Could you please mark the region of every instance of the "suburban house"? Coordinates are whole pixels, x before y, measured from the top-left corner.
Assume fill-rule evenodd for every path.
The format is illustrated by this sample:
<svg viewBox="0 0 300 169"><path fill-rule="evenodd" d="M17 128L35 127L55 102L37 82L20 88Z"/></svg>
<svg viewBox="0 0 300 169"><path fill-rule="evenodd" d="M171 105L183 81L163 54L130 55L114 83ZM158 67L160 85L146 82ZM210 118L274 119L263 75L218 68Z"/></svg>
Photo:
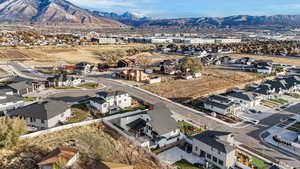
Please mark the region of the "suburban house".
<svg viewBox="0 0 300 169"><path fill-rule="evenodd" d="M120 126L127 131L131 133L140 140L142 146L151 148L162 147L173 143L178 141L181 137L180 129L178 124L176 120L172 116L173 113L166 106L162 104L154 105L154 109L143 113L126 117L120 119Z"/></svg>
<svg viewBox="0 0 300 169"><path fill-rule="evenodd" d="M68 119L71 115L71 110L69 106L69 105L62 101L50 100L45 100L47 101L37 102L17 109L6 111L5 115L9 117L17 117L21 118L25 120L28 126L36 127L41 129L54 127Z"/></svg>
<svg viewBox="0 0 300 169"><path fill-rule="evenodd" d="M48 85L52 87L56 87L73 86L77 86L85 82L85 80L83 80L80 78L75 77L66 75L64 74L61 74L57 75L53 76L55 77L51 77L47 78L48 84Z"/></svg>
<svg viewBox="0 0 300 169"><path fill-rule="evenodd" d="M256 68L257 72L260 73L267 74L271 74L273 70L273 61L269 60L256 60L252 62L253 67Z"/></svg>
<svg viewBox="0 0 300 169"><path fill-rule="evenodd" d="M51 152L36 165L40 168L38 169L50 169L54 168L54 166L59 160L63 160L66 161L65 168L71 167L76 163L79 158L79 151L76 150L72 148L57 148Z"/></svg>
<svg viewBox="0 0 300 169"><path fill-rule="evenodd" d="M6 112L4 111L15 109L24 106L24 101L22 96L15 94L13 89L8 87L3 86L1 87L0 88L0 111Z"/></svg>
<svg viewBox="0 0 300 169"><path fill-rule="evenodd" d="M193 150L192 149L193 154L194 154L203 158L209 163L214 165L221 169L226 169L233 168L235 165L237 159L236 155L236 151L235 142L233 135L231 133L227 132L211 131L209 130L204 132L197 135L193 136L192 142Z"/></svg>
<svg viewBox="0 0 300 169"><path fill-rule="evenodd" d="M19 77L14 78L11 82L11 83L8 84L8 86L16 91L19 95L23 95L33 92L38 89L38 86L36 86L33 80L21 78Z"/></svg>
<svg viewBox="0 0 300 169"><path fill-rule="evenodd" d="M90 105L95 109L99 111L104 114L115 110L124 109L130 107L132 104L132 99L127 92L119 91L114 91L112 92L98 92L94 98L90 99Z"/></svg>
<svg viewBox="0 0 300 169"><path fill-rule="evenodd" d="M180 65L179 60L163 60L165 61L161 62L161 71L165 73L166 74L168 74L172 75L176 73L180 70Z"/></svg>
<svg viewBox="0 0 300 169"><path fill-rule="evenodd" d="M220 95L211 95L213 96L209 96L206 101L202 102L204 103L204 108L207 110L211 110L209 111L215 112L219 114L226 115L231 114L235 115L240 109L240 104L233 102L232 101L232 100L224 96Z"/></svg>
<svg viewBox="0 0 300 169"><path fill-rule="evenodd" d="M272 89L270 84L266 84L262 83L264 84L259 85L253 92L257 94L262 98L265 99L270 99L274 97L275 90L274 88Z"/></svg>
<svg viewBox="0 0 300 169"><path fill-rule="evenodd" d="M136 63L134 59L122 59L117 62L117 67L131 67L135 65Z"/></svg>
<svg viewBox="0 0 300 169"><path fill-rule="evenodd" d="M117 74L117 76L121 78L126 80L130 80L138 82L142 82L147 81L150 79L149 75L144 72L143 70L135 69L127 69L129 70L124 70Z"/></svg>
<svg viewBox="0 0 300 169"><path fill-rule="evenodd" d="M243 109L248 109L255 106L259 105L261 100L259 96L257 94L250 92L231 92L227 94L227 98L228 96L232 101L241 105Z"/></svg>
<svg viewBox="0 0 300 169"><path fill-rule="evenodd" d="M75 67L74 71L78 73L89 73L91 71L92 65L86 62L80 62L76 64L75 63Z"/></svg>

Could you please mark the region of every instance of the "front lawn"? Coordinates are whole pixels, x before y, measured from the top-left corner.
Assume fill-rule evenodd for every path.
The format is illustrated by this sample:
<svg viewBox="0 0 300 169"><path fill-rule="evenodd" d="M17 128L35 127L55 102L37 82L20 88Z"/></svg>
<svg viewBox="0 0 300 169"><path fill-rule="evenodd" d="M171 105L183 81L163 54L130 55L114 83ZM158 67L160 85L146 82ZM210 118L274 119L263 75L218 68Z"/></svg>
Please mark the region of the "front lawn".
<svg viewBox="0 0 300 169"><path fill-rule="evenodd" d="M86 104L77 104L79 105L75 105L71 107L72 115L65 123L66 124L68 124L80 122L86 120L88 116L88 110L86 106L84 105Z"/></svg>
<svg viewBox="0 0 300 169"><path fill-rule="evenodd" d="M204 169L202 167L198 167L192 164L185 160L179 160L181 161L177 161L177 162L173 164L173 166L177 166L178 168L179 169Z"/></svg>
<svg viewBox="0 0 300 169"><path fill-rule="evenodd" d="M299 97L300 99L300 94L294 93L289 93L291 94L287 94L290 96L298 99Z"/></svg>
<svg viewBox="0 0 300 169"><path fill-rule="evenodd" d="M258 168L260 169L264 169L264 168L268 167L268 164L267 164L263 161L254 157L252 157L251 164L252 164Z"/></svg>
<svg viewBox="0 0 300 169"><path fill-rule="evenodd" d="M181 130L181 132L185 134L186 135L190 136L198 134L202 132L203 130L200 128L198 128L187 122L183 120L178 122L180 126Z"/></svg>
<svg viewBox="0 0 300 169"><path fill-rule="evenodd" d="M148 106L144 105L141 104L141 105L133 107L129 107L125 109L123 109L119 111L109 114L110 115L115 114L119 114L135 111L140 110L144 110L148 109Z"/></svg>
<svg viewBox="0 0 300 169"><path fill-rule="evenodd" d="M36 99L31 97L24 97L23 101L24 99L24 102L31 102L36 101Z"/></svg>
<svg viewBox="0 0 300 169"><path fill-rule="evenodd" d="M288 101L281 98L276 98L278 99L271 99L271 101L281 104L281 105L289 103Z"/></svg>
<svg viewBox="0 0 300 169"><path fill-rule="evenodd" d="M90 82L86 83L85 83L78 86L78 87L82 88L91 89L96 89L98 87L98 83Z"/></svg>

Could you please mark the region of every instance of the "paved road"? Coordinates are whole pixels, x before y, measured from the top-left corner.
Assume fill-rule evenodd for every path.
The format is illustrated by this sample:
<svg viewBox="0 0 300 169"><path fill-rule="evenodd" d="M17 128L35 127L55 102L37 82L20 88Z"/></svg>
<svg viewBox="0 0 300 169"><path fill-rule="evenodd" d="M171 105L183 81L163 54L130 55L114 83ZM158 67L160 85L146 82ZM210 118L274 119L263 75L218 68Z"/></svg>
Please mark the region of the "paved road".
<svg viewBox="0 0 300 169"><path fill-rule="evenodd" d="M229 126L211 119L204 115L194 113L188 109L178 105L171 102L166 101L156 96L129 86L120 83L107 78L99 77L88 78L97 81L114 90L122 90L127 92L131 95L138 98L142 99L151 104L161 103L162 102L167 105L170 109L184 117L186 120L190 120L199 125L205 125L211 130L215 130L232 132L235 136L236 140L246 145L251 148L263 153L277 160L287 164L294 167L300 167L300 160L293 157L288 156L284 154L267 147L260 141L259 136L260 133L269 128L280 122L280 119L286 119L290 114L279 112L267 118L262 120L260 124L255 126L254 125L250 125L244 128L233 128ZM17 63L10 63L10 65L19 70L27 70L23 66ZM34 73L30 71L20 71L27 76L32 76L32 78L40 77ZM65 97L72 96L68 91L67 93L58 95L61 97ZM87 95L83 91L82 94ZM79 97L80 94L75 96Z"/></svg>
<svg viewBox="0 0 300 169"><path fill-rule="evenodd" d="M267 118L262 120L260 124L255 126L254 125L250 125L244 128L233 128L226 125L218 122L203 115L194 113L189 110L170 102L163 100L158 97L136 89L132 87L127 86L115 81L108 79L99 77L92 80L96 80L107 86L109 86L114 90L122 90L127 92L131 95L144 100L152 104L164 102L170 109L186 118L186 120L190 120L199 125L204 125L208 126L208 129L212 130L227 131L232 132L235 136L236 140L246 145L251 148L255 149L277 160L290 165L294 167L300 167L300 163L299 159L295 159L294 157L290 157L284 154L267 147L259 140L259 134L265 130L275 125L281 121L279 120L287 118L290 114L279 112Z"/></svg>
<svg viewBox="0 0 300 169"><path fill-rule="evenodd" d="M8 62L8 66L10 66L14 69L11 70L16 73L16 74L25 78L29 78L37 80L45 80L50 76L37 72L37 71L30 68L28 68L21 64L17 62Z"/></svg>

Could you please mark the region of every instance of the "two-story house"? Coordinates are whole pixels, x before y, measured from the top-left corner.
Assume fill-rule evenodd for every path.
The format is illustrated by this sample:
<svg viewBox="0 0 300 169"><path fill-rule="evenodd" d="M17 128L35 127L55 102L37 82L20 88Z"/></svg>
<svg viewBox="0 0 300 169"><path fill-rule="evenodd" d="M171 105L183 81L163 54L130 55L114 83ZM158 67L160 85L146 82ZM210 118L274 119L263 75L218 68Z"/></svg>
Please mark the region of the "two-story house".
<svg viewBox="0 0 300 169"><path fill-rule="evenodd" d="M0 111L6 112L5 111L18 108L24 106L24 102L23 98L19 95L15 94L13 89L8 87L0 87Z"/></svg>
<svg viewBox="0 0 300 169"><path fill-rule="evenodd" d="M234 138L232 134L228 132L212 131L208 130L193 137L192 144L193 148L192 153L203 158L209 163L214 165L221 169L228 169L235 166L236 160L237 160L236 153L236 149L235 142Z"/></svg>
<svg viewBox="0 0 300 169"><path fill-rule="evenodd" d="M120 119L120 126L131 133L137 138L144 137L149 138L141 142L142 146L153 148L158 147L156 146L162 147L173 143L177 141L181 138L180 128L176 120L172 116L173 113L166 106L162 104L154 105L154 109L143 113L126 117Z"/></svg>
<svg viewBox="0 0 300 169"><path fill-rule="evenodd" d="M90 99L90 105L95 109L99 111L104 114L115 110L124 109L130 107L132 104L132 99L127 92L119 91L114 91L112 92L98 92L94 98Z"/></svg>
<svg viewBox="0 0 300 169"><path fill-rule="evenodd" d="M241 105L242 109L248 109L256 106L260 104L261 99L260 98L257 94L250 92L231 92L227 94L227 98L228 96L232 101Z"/></svg>
<svg viewBox="0 0 300 169"><path fill-rule="evenodd" d="M207 110L211 110L209 111L215 112L219 114L226 115L231 114L235 115L240 109L241 108L239 104L233 102L227 97L220 95L211 95L213 96L209 96L206 101L202 102L204 103L204 108Z"/></svg>

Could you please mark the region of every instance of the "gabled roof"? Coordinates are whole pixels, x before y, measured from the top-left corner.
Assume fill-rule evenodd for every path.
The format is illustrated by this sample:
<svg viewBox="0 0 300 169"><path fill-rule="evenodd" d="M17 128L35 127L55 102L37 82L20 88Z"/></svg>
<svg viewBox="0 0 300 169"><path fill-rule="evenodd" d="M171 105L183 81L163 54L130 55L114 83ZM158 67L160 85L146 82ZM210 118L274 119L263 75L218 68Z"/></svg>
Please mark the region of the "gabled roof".
<svg viewBox="0 0 300 169"><path fill-rule="evenodd" d="M218 150L221 152L226 153L228 153L234 150L236 148L228 142L223 139L225 137L230 137L231 132L226 132L216 131L206 130L208 131L204 131L204 132L194 136L193 135L193 139L195 139Z"/></svg>
<svg viewBox="0 0 300 169"><path fill-rule="evenodd" d="M101 104L106 103L106 100L102 99L103 98L94 97L90 99L92 101L96 103Z"/></svg>
<svg viewBox="0 0 300 169"><path fill-rule="evenodd" d="M105 98L117 96L127 94L126 92L122 91L116 91L110 92L100 91L102 92L97 92L96 94L101 97L105 99Z"/></svg>
<svg viewBox="0 0 300 169"><path fill-rule="evenodd" d="M147 113L150 117L150 123L154 131L161 135L168 133L179 128L179 126L175 119L172 117L172 113L169 108L168 108L163 104L162 103L154 106L154 109L147 112Z"/></svg>
<svg viewBox="0 0 300 169"><path fill-rule="evenodd" d="M224 96L218 95L212 95L207 98L210 100L214 100L226 103L230 103L232 101L230 99Z"/></svg>
<svg viewBox="0 0 300 169"><path fill-rule="evenodd" d="M57 148L48 155L40 162L37 165L40 167L48 165L52 165L56 163L58 161L62 159L68 161L74 157L78 152L77 150L69 148Z"/></svg>
<svg viewBox="0 0 300 169"><path fill-rule="evenodd" d="M63 113L68 109L69 109L69 105L66 103L62 101L52 100L48 100L41 102L37 102L20 108L13 110L11 110L7 112L8 116L15 116L29 118L33 118L43 120L47 120L52 118Z"/></svg>
<svg viewBox="0 0 300 169"><path fill-rule="evenodd" d="M127 124L128 127L132 130L136 131L145 127L147 122L144 120L140 118L136 119L138 120L131 121L133 122Z"/></svg>
<svg viewBox="0 0 300 169"><path fill-rule="evenodd" d="M232 92L227 95L230 97L236 98L238 99L248 101L253 101L255 100L255 96L253 94L246 92L248 93L244 92Z"/></svg>
<svg viewBox="0 0 300 169"><path fill-rule="evenodd" d="M235 103L231 102L228 104L223 104L216 102L207 100L203 103L207 105L211 105L218 108L225 110L231 107L231 106Z"/></svg>

